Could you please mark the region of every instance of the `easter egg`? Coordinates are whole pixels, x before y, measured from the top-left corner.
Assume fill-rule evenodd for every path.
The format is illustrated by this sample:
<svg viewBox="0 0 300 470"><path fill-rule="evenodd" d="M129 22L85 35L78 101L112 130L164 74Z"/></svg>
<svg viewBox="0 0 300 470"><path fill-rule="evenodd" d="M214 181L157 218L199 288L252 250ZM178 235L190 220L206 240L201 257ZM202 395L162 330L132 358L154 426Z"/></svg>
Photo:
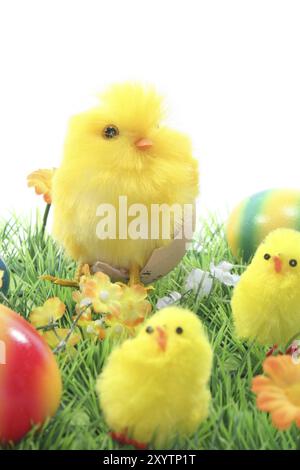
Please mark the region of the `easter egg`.
<svg viewBox="0 0 300 470"><path fill-rule="evenodd" d="M39 333L24 319L16 313L0 304L0 443L17 442L35 425L42 424L48 417L52 417L56 412L60 402L62 390L62 385L60 372L54 356L52 352Z"/></svg>
<svg viewBox="0 0 300 470"><path fill-rule="evenodd" d="M254 254L258 246L271 231L282 227L295 229L300 231L300 191L291 189L270 189L255 194L244 200L232 211L227 222L226 229L226 237L232 254L237 257L241 256L244 261L249 261Z"/></svg>
<svg viewBox="0 0 300 470"><path fill-rule="evenodd" d="M10 276L9 271L6 265L2 259L0 257L0 292L2 292L5 296L7 293L9 288Z"/></svg>

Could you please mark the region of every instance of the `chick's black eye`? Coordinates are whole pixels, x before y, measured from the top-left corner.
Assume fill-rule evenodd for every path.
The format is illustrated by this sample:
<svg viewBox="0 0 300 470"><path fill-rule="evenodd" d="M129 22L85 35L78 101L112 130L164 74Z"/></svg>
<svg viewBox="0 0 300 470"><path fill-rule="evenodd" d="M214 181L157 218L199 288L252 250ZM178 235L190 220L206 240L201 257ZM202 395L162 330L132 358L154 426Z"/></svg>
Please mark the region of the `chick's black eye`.
<svg viewBox="0 0 300 470"><path fill-rule="evenodd" d="M178 334L182 334L183 332L183 331L182 327L177 327L176 330L177 335Z"/></svg>
<svg viewBox="0 0 300 470"><path fill-rule="evenodd" d="M297 262L295 259L291 259L289 262L290 266L292 267L296 267L298 263Z"/></svg>
<svg viewBox="0 0 300 470"><path fill-rule="evenodd" d="M266 260L269 260L271 258L270 254L266 253L264 256L265 261Z"/></svg>
<svg viewBox="0 0 300 470"><path fill-rule="evenodd" d="M107 139L111 139L119 135L119 131L117 127L113 125L107 125L103 130L103 137Z"/></svg>
<svg viewBox="0 0 300 470"><path fill-rule="evenodd" d="M147 331L145 332L149 334L153 333L154 330L153 329L151 326L148 326L145 331Z"/></svg>

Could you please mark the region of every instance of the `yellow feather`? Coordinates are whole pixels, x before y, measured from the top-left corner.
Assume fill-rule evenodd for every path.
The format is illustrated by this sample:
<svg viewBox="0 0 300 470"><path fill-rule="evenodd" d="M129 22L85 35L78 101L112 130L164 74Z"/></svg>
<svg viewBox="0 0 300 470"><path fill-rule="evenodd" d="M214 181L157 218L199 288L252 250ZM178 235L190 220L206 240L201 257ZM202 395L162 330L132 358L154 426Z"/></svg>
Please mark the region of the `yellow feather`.
<svg viewBox="0 0 300 470"><path fill-rule="evenodd" d="M263 344L284 344L296 334L300 332L300 233L294 230L281 228L271 232L259 247L250 265L242 276L234 291L232 301L232 311L237 335L241 337L251 339ZM274 257L279 257L281 269L276 272ZM290 266L290 260L296 260L297 266ZM270 255L270 259L265 259L265 254Z"/></svg>
<svg viewBox="0 0 300 470"><path fill-rule="evenodd" d="M112 352L104 369L97 382L97 388L100 398L100 404L109 428L118 433L127 432L128 437L137 441L151 444L155 447L167 447L177 437L187 436L195 432L203 420L207 417L210 398L210 393L207 385L210 377L212 361L212 351L200 321L197 316L188 310L176 307L168 307L158 312L144 325L135 339L128 340ZM165 351L159 347L157 326L163 328L167 335ZM175 333L178 326L184 330L181 334ZM145 331L149 326L154 329L150 334Z"/></svg>
<svg viewBox="0 0 300 470"><path fill-rule="evenodd" d="M91 264L97 261L102 261L112 265L128 268L133 261L143 267L154 249L167 244L169 240L150 240L133 239L100 240L96 235L96 228L100 219L96 215L97 206L104 203L111 204L116 207L117 222L119 214L118 209L119 195L127 195L129 205L137 203L144 204L150 213L150 204L192 204L198 193L198 162L192 157L191 144L188 137L161 124L164 113L162 98L152 89L131 82L119 85L115 85L102 95L99 106L72 118L65 144L63 160L61 166L55 173L53 184L54 224L54 235L65 248L69 255L78 261ZM118 127L120 133L116 138L107 140L102 135L103 129L110 124ZM140 138L152 139L153 145L151 149L141 151L136 148L135 143Z"/></svg>

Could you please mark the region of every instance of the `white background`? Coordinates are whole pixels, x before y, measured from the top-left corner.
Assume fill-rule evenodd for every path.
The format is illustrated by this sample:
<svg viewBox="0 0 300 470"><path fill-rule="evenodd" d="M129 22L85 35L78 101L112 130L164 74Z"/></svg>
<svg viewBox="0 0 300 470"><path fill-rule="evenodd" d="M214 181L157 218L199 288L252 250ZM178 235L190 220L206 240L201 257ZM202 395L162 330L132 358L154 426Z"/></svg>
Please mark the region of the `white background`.
<svg viewBox="0 0 300 470"><path fill-rule="evenodd" d="M1 85L0 90L0 154L1 158L0 203L1 216L11 209L25 214L42 203L26 185L26 175L34 169L59 166L67 120L71 114L94 102L93 96L109 83L129 79L151 82L167 96L171 112L171 123L190 134L194 145L194 152L201 164L201 207L222 214L246 195L271 187L300 187L299 159L300 155L300 2L296 0L236 0L186 0L182 1L170 0L71 0L10 0L0 4Z"/></svg>

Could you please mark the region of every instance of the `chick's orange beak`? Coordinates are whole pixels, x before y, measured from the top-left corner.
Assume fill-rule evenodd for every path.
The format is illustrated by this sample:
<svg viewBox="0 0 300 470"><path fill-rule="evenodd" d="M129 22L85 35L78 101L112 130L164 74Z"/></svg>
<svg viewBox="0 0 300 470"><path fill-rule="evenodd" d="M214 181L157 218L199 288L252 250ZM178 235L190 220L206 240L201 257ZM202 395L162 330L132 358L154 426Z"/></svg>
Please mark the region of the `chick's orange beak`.
<svg viewBox="0 0 300 470"><path fill-rule="evenodd" d="M156 338L156 340L158 344L162 351L164 351L166 350L167 342L167 336L166 332L163 328L159 327L157 327L156 330L158 334Z"/></svg>
<svg viewBox="0 0 300 470"><path fill-rule="evenodd" d="M145 138L141 138L135 142L136 147L141 150L145 150L151 148L153 146L153 142L149 139Z"/></svg>
<svg viewBox="0 0 300 470"><path fill-rule="evenodd" d="M280 273L282 269L282 261L278 256L274 256L273 258L275 271L278 273Z"/></svg>

